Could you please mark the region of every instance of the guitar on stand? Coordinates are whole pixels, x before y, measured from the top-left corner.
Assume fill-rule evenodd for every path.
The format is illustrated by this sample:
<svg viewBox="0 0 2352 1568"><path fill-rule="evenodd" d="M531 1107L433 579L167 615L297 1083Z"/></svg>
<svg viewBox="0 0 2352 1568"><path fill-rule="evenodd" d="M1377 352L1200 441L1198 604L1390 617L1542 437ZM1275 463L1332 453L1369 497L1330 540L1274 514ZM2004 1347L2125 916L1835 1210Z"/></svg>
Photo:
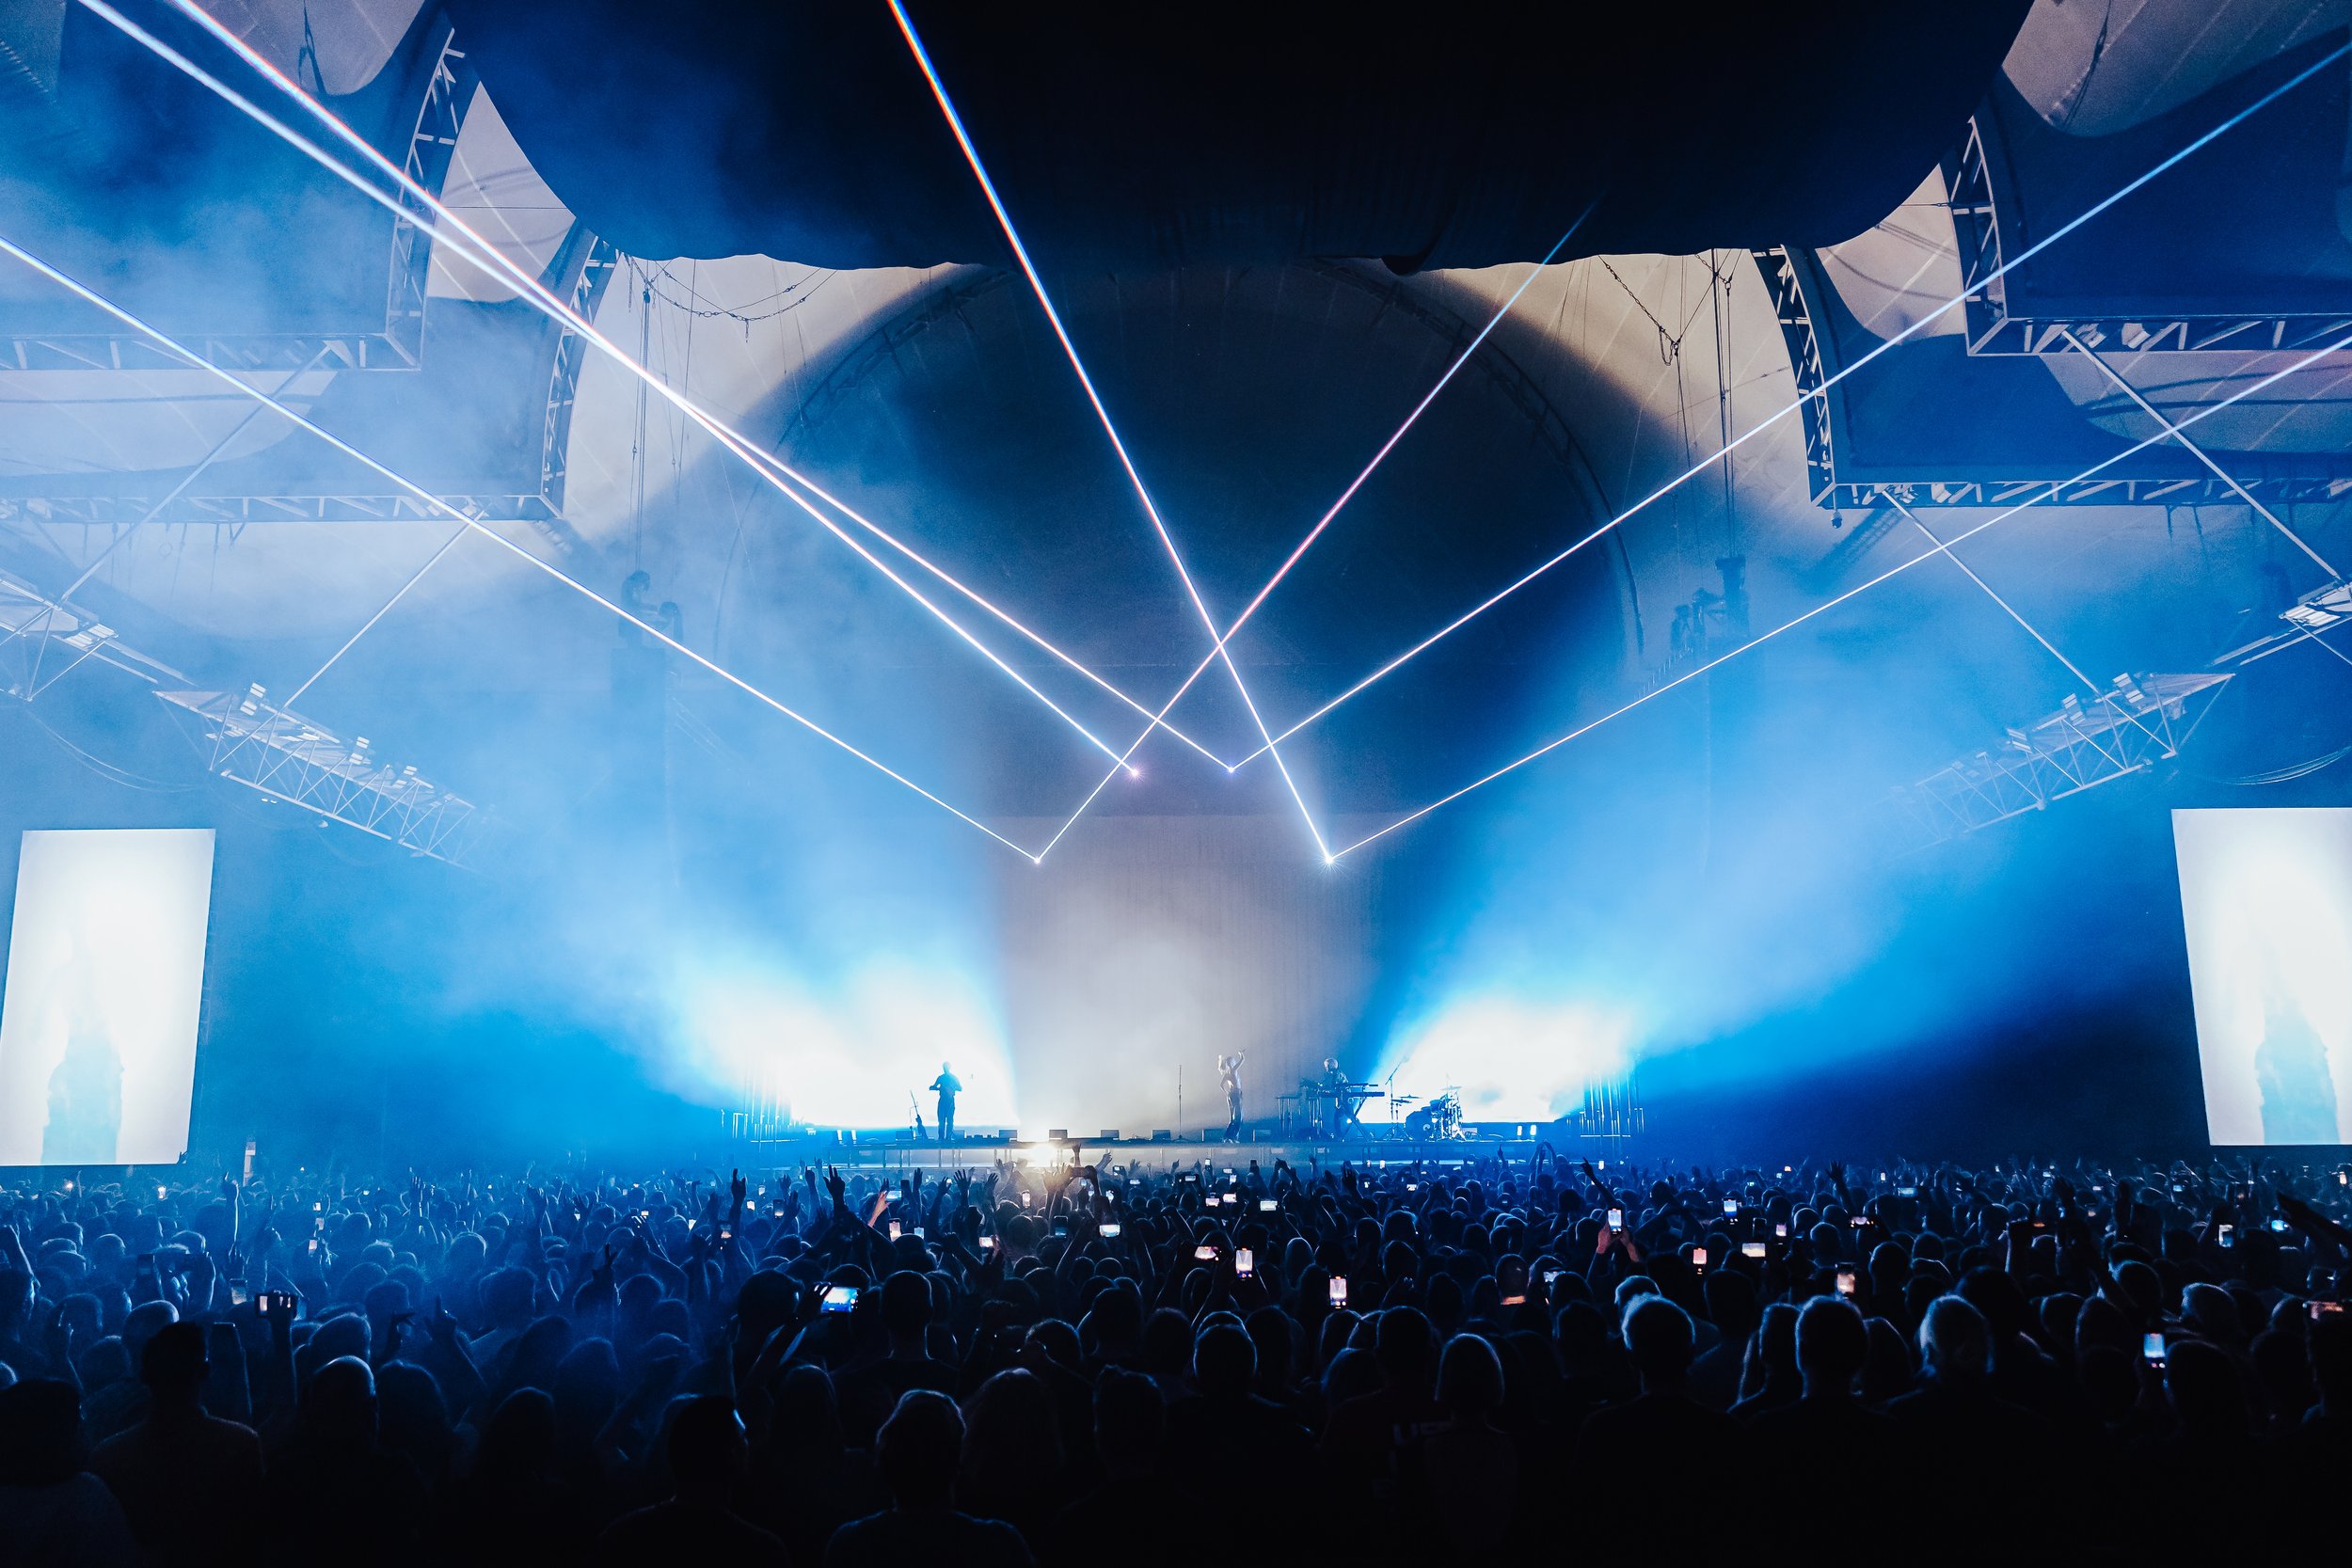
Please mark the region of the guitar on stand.
<svg viewBox="0 0 2352 1568"><path fill-rule="evenodd" d="M924 1122L920 1113L919 1104L914 1092L910 1090L910 1105L913 1117L912 1132L913 1141L918 1144L925 1140Z"/></svg>

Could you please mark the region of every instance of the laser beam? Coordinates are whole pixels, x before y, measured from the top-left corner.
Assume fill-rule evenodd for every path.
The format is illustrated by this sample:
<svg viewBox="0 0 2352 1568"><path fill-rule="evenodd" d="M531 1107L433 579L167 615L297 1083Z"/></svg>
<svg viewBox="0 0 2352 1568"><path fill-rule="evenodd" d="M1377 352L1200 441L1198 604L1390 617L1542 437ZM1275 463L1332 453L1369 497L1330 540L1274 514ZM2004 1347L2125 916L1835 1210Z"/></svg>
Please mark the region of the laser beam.
<svg viewBox="0 0 2352 1568"><path fill-rule="evenodd" d="M2333 354L2352 348L2350 333L2105 459L2069 479L2056 482L2029 499L2010 507L1715 657L1577 728L1474 782L1415 811L1333 853L1336 861L1556 751L1582 736L1833 610L1928 560L1948 555L1953 547L2002 521L2058 495L2121 461L2178 436L2180 432Z"/></svg>
<svg viewBox="0 0 2352 1568"><path fill-rule="evenodd" d="M1039 857L753 684L678 641L406 478L397 473L256 387L211 361L1 234L0 252L20 261L189 365L215 377L396 485L424 504L475 532L736 688L1032 862Z"/></svg>
<svg viewBox="0 0 2352 1568"><path fill-rule="evenodd" d="M1997 266L1955 295L1830 375L1812 391L1770 415L1710 455L1692 465L1640 499L1453 621L1397 656L1271 738L1278 744L1310 726L1698 475L1763 432L1799 411L1804 405L1967 300L1973 294L2019 267L2328 67L2352 55L2352 42L2334 50ZM1245 765L1265 751L1264 747L1243 757L1236 767Z"/></svg>
<svg viewBox="0 0 2352 1568"><path fill-rule="evenodd" d="M1260 751L1271 755L1326 863L1333 857L1274 740L1157 507L1110 415L938 71L900 0L887 0L892 14L1039 302L1187 595L1212 642L1211 657L1221 659L1263 743ZM1157 714L1145 733L1161 725Z"/></svg>
<svg viewBox="0 0 2352 1568"><path fill-rule="evenodd" d="M1567 244L1597 204L1597 198L1582 210L1559 240L1497 309L1300 542L1219 639L1210 654L1198 664L1154 717L1161 720L1179 704L1232 638L1237 634L1376 469L1543 271ZM1119 770L1116 764L1054 836L1041 855L1050 849L1086 812ZM1124 763L1152 733L1149 725L1120 761ZM1239 765L1226 765L1229 775Z"/></svg>
<svg viewBox="0 0 2352 1568"><path fill-rule="evenodd" d="M378 204L476 264L508 278L537 310L582 336L592 346L677 407L727 451L938 619L1106 755L1118 754L952 618L857 543L793 487L798 485L1045 653L1140 714L1152 712L1143 704L795 467L763 450L629 356L533 275L509 260L468 222L267 59L190 0L167 2L230 50L431 213L437 222L429 227L407 206L364 180L310 141L103 0L78 2ZM1222 767L1224 761L1175 726L1163 726L1183 742Z"/></svg>

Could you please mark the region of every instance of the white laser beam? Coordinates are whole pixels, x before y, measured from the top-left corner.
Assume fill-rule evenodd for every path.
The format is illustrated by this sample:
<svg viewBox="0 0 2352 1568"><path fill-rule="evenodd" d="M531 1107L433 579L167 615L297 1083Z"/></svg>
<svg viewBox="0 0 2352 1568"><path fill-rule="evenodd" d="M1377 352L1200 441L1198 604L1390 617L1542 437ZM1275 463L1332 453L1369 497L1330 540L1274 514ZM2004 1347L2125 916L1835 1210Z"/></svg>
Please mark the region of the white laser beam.
<svg viewBox="0 0 2352 1568"><path fill-rule="evenodd" d="M555 294L534 275L515 263L432 192L375 150L364 137L192 0L168 0L177 9L234 54L434 215L428 227L416 213L373 184L103 0L77 1L361 193L478 265L507 278L536 309L581 336L596 349L671 403L735 456L1105 754L1118 754L956 621L851 538L794 487L804 490L1054 658L1140 714L1152 711L1139 701L789 464L761 449L643 365ZM1173 725L1165 727L1185 744L1222 766L1222 760Z"/></svg>
<svg viewBox="0 0 2352 1568"><path fill-rule="evenodd" d="M1314 723L1693 478L1851 374L1902 342L1998 278L2006 276L2333 64L2352 55L2352 42L2334 50L2003 262L1955 295L1825 378L1819 387L1770 415L1710 455L1692 465L1613 517L1377 669L1272 737L1278 744ZM1266 750L1263 747L1239 760L1244 766Z"/></svg>
<svg viewBox="0 0 2352 1568"><path fill-rule="evenodd" d="M2066 480L2056 482L2027 500L2009 508L1717 657L1577 728L1476 781L1339 849L1334 857L1347 855L1547 755L1592 731L1820 616L1926 561L1949 554L1953 547L2004 520L2057 496L2119 462L2178 436L2180 432L2330 355L2352 347L2350 333L2215 403Z"/></svg>
<svg viewBox="0 0 2352 1568"><path fill-rule="evenodd" d="M749 695L1025 858L1036 859L1029 851L748 681L691 648L427 490L402 476L256 387L218 366L1 234L0 252L15 259L189 365L215 377L396 485L424 504L475 532Z"/></svg>

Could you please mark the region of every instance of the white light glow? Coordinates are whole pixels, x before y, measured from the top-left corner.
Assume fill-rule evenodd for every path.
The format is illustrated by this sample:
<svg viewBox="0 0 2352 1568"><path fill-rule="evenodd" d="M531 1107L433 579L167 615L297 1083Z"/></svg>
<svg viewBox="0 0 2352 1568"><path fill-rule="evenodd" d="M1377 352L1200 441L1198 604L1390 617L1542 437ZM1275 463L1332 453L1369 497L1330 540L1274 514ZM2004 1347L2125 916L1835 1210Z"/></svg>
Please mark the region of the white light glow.
<svg viewBox="0 0 2352 1568"><path fill-rule="evenodd" d="M974 1127L1009 1125L1015 1118L1014 1077L1001 1025L980 989L931 959L910 956L871 959L829 984L776 969L743 966L716 971L690 966L675 979L677 1047L661 1065L681 1077L668 1085L691 1099L727 1104L749 1091L787 1107L803 1124L869 1129L907 1127L917 1111L930 1132L936 1107L926 1087L948 1061L963 1087L957 1107L959 1124Z"/></svg>
<svg viewBox="0 0 2352 1568"><path fill-rule="evenodd" d="M1629 1024L1624 1017L1586 1004L1567 1002L1541 1003L1516 997L1491 995L1462 1000L1446 1007L1391 1054L1397 1088L1427 1100L1451 1087L1457 1091L1466 1121L1550 1121L1581 1106L1586 1086L1621 1076L1630 1065Z"/></svg>

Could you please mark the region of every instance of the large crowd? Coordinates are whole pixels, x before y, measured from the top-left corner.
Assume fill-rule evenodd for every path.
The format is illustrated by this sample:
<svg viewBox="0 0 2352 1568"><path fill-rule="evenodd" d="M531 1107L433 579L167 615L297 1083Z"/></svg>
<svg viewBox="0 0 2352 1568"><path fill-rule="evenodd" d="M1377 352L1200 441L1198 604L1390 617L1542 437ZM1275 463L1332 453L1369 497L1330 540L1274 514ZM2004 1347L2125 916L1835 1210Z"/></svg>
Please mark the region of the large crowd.
<svg viewBox="0 0 2352 1568"><path fill-rule="evenodd" d="M1316 1552L1342 1561L1441 1561L1601 1541L1671 1554L1845 1557L1967 1546L2025 1554L2234 1551L2324 1522L2352 1456L2352 1323L2337 1304L2352 1244L2345 1168L2235 1161L1661 1169L1559 1157L1263 1166L1237 1146L1232 1165L1011 1164L954 1174L555 1175L364 1182L306 1171L203 1184L40 1181L0 1189L0 1559L11 1564L385 1563L1168 1563L1216 1553Z"/></svg>

